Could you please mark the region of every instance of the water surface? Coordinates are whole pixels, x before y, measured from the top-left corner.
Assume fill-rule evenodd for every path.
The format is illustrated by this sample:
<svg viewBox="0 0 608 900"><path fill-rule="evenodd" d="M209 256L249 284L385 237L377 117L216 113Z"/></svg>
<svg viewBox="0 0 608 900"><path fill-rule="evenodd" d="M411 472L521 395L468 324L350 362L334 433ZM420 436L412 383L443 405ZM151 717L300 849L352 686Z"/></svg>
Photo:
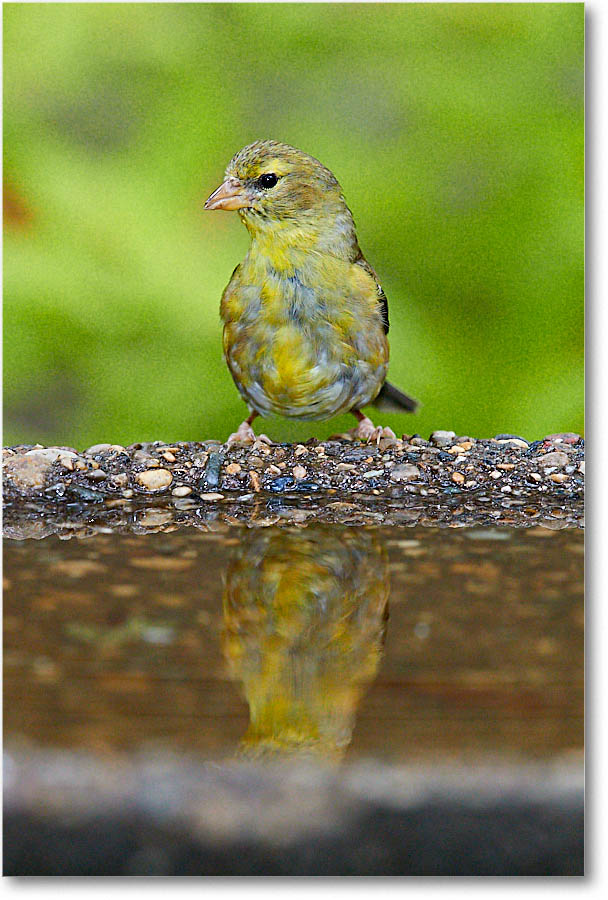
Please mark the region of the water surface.
<svg viewBox="0 0 608 900"><path fill-rule="evenodd" d="M4 552L4 737L8 746L84 749L95 752L187 751L207 760L306 754L335 761L371 758L402 763L541 760L581 756L583 745L583 538L581 530L489 528L366 528L311 524L306 527L225 527L214 533L185 528L141 535L101 534L82 540L6 540Z"/></svg>

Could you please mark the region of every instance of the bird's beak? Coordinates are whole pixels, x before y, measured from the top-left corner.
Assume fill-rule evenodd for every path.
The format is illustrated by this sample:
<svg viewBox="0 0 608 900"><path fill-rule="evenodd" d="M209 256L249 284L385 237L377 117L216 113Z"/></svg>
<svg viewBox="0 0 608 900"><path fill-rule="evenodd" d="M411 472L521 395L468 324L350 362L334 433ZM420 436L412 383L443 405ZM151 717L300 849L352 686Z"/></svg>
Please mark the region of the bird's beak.
<svg viewBox="0 0 608 900"><path fill-rule="evenodd" d="M251 199L246 195L244 187L236 178L229 177L211 194L204 204L204 208L208 210L215 210L219 209L228 210L235 210L251 206Z"/></svg>

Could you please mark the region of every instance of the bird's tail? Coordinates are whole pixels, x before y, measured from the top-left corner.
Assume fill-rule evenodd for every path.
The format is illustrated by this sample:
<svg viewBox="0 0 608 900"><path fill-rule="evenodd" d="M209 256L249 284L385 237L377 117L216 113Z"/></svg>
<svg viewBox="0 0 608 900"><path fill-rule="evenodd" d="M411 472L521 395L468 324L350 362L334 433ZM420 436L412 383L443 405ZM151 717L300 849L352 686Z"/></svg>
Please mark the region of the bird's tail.
<svg viewBox="0 0 608 900"><path fill-rule="evenodd" d="M402 411L414 412L419 405L419 402L407 395L386 380L372 405L384 412L404 412Z"/></svg>

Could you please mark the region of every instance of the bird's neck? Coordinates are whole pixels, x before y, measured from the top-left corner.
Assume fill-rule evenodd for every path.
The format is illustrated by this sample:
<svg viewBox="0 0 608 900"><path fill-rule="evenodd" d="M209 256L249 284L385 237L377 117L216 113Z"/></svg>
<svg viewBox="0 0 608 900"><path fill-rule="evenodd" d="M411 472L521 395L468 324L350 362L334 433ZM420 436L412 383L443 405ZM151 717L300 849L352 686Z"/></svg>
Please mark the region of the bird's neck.
<svg viewBox="0 0 608 900"><path fill-rule="evenodd" d="M328 219L299 217L297 221L291 220L269 221L257 216L242 216L252 240L250 255L267 258L274 269L288 273L301 266L303 257L310 254L331 256L350 261L355 258L358 248L352 216L347 208Z"/></svg>

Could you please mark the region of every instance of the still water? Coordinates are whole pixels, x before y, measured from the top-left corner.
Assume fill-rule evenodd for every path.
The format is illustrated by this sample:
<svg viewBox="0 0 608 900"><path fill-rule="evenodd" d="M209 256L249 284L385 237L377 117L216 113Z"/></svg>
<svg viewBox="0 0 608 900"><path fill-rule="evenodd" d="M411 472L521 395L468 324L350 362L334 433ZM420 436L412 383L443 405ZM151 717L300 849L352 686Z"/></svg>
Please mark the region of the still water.
<svg viewBox="0 0 608 900"><path fill-rule="evenodd" d="M579 760L583 750L583 534L577 529L554 531L543 528L362 528L310 524L306 527L226 528L215 533L186 528L142 535L100 534L85 540L6 540L4 550L4 740L9 748L68 748L109 755L146 751L186 752L207 760L293 756L340 762L365 758L400 763L496 761Z"/></svg>

